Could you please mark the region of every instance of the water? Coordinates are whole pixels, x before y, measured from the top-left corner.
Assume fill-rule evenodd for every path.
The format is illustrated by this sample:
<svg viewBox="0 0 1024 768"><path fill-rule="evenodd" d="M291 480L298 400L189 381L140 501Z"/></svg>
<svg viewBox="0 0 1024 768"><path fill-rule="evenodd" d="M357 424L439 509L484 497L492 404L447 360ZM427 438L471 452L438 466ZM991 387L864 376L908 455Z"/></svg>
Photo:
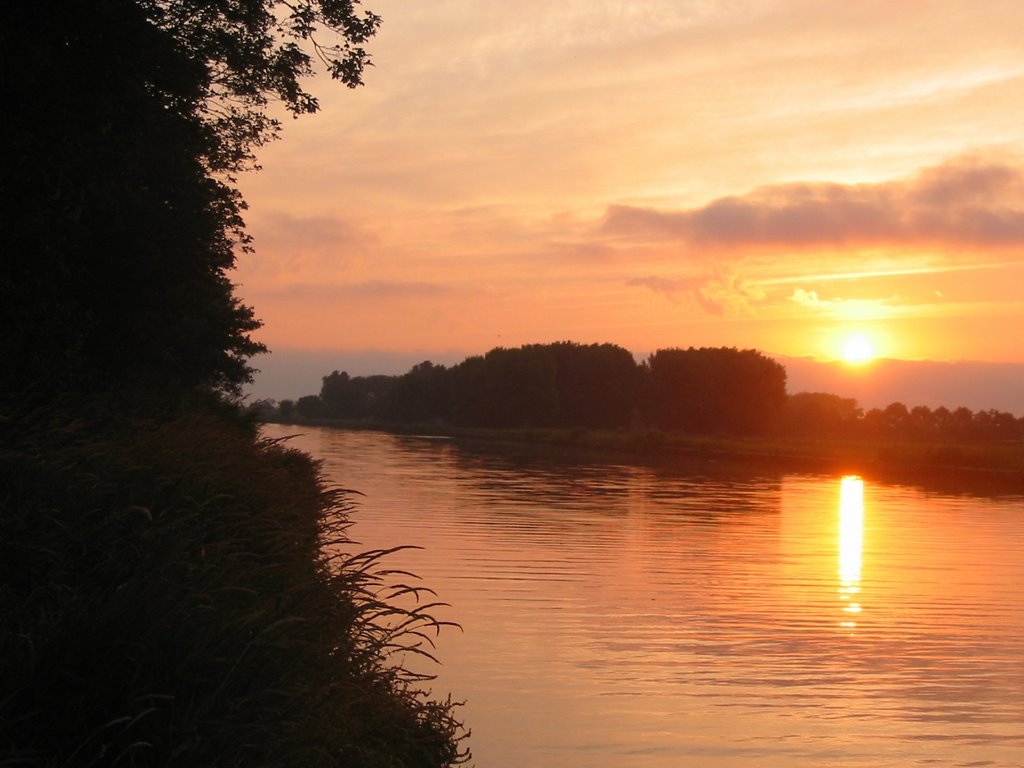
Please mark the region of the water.
<svg viewBox="0 0 1024 768"><path fill-rule="evenodd" d="M462 449L445 440L309 428L291 442L321 458L331 480L362 491L351 534L365 549L415 543L424 548L395 554L390 564L417 572L451 606L436 613L463 626L439 637L436 694L464 700L475 764L482 768L798 766L1024 766L1024 499L942 495L836 477L761 473L699 465L658 468ZM268 426L270 435L294 434L296 427Z"/></svg>

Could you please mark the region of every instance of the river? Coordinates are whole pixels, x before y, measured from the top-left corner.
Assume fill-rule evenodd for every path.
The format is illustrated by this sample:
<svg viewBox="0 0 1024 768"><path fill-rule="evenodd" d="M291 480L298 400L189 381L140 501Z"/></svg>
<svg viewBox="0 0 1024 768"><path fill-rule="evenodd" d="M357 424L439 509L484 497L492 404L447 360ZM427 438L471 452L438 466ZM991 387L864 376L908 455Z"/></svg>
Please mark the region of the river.
<svg viewBox="0 0 1024 768"><path fill-rule="evenodd" d="M440 633L434 693L466 702L459 712L473 732L469 743L479 768L890 766L1024 767L1024 499L931 493L911 486L874 484L855 477L790 474L709 463L636 466L521 449L515 451L459 447L450 440L268 424L268 436L297 435L289 443L319 458L330 481L360 491L350 533L361 549L417 544L390 557L389 565L413 571L449 605L434 612L463 626Z"/></svg>

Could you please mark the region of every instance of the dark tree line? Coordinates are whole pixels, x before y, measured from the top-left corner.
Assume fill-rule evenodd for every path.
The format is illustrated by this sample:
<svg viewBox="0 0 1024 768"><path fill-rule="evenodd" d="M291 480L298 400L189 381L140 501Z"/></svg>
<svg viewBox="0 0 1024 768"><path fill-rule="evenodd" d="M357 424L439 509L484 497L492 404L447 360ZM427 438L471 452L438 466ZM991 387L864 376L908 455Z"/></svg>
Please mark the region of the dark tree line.
<svg viewBox="0 0 1024 768"><path fill-rule="evenodd" d="M862 434L869 436L900 436L906 439L920 441L944 440L949 441L1016 440L1024 439L1024 418L1015 418L1013 414L992 409L973 411L963 406L952 410L945 407L931 409L926 406L915 406L908 409L903 403L895 402L882 409L872 409L864 414L861 429Z"/></svg>
<svg viewBox="0 0 1024 768"><path fill-rule="evenodd" d="M626 349L613 345L560 342L494 349L482 356L473 356L450 368L423 361L401 376L355 376L336 371L324 377L320 393L278 403L259 402L255 406L266 418L287 421L345 420L384 423L434 423L495 428L538 427L599 429L646 428L697 434L766 435L819 439L845 438L948 442L1024 439L1024 419L1002 411L916 407L895 403L865 412L854 399L827 393L807 392L787 394L785 368L757 351L728 348L660 349L638 364Z"/></svg>
<svg viewBox="0 0 1024 768"><path fill-rule="evenodd" d="M779 422L786 401L784 368L757 351L725 348L662 349L638 365L629 351L613 344L557 343L493 349L482 356L473 356L450 368L424 361L402 376L352 377L338 370L323 378L321 393L278 404L277 418L367 420L404 423L437 421L456 425L496 428L531 427L610 429L639 425L668 430L676 429L702 433L745 434L763 433Z"/></svg>
<svg viewBox="0 0 1024 768"><path fill-rule="evenodd" d="M826 393L805 393L789 395L780 429L784 434L801 437L820 438L834 437L927 442L944 442L1007 441L1024 439L1024 417L1018 419L1013 414L992 409L973 411L965 407L954 408L918 406L908 407L900 401L864 412L856 400Z"/></svg>

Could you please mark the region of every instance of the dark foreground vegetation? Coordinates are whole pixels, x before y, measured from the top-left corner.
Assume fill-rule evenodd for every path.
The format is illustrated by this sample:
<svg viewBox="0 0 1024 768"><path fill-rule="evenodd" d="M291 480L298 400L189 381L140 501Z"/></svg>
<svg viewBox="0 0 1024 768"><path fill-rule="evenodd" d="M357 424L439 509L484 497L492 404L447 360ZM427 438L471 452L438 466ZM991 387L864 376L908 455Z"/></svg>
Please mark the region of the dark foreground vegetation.
<svg viewBox="0 0 1024 768"><path fill-rule="evenodd" d="M427 429L481 437L487 429L492 437L646 453L670 451L735 456L834 467L935 467L988 469L1024 477L1024 419L1002 411L892 404L865 412L855 400L827 393L787 393L785 368L757 351L726 348L663 349L637 364L627 350L610 344L592 345L560 342L496 349L448 368L425 361L401 376L351 377L338 370L324 377L320 393L291 401L253 403L252 408L262 419L288 422Z"/></svg>
<svg viewBox="0 0 1024 768"><path fill-rule="evenodd" d="M3 697L0 701L0 765L444 766L458 761L459 725L448 702L433 702L420 690L425 682L393 663L402 651L428 652L439 625L429 615L430 605L402 599L405 587L390 585L378 552L355 554L346 534L348 504L345 492L324 487L309 456L255 437L255 428L221 403L196 404L158 417L124 416L122 403L110 408L71 400L11 415L0 423L3 535L0 539L0 653Z"/></svg>
<svg viewBox="0 0 1024 768"><path fill-rule="evenodd" d="M316 101L301 85L317 59L346 85L358 85L366 57L359 44L375 33L378 19L343 0L11 0L0 5L6 138L4 174L0 174L0 728L0 766L340 766L360 768L438 768L466 760L454 706L421 690L427 681L399 667L408 654L427 653L440 624L430 617L431 601L410 575L387 571L385 552L360 553L346 535L350 496L324 484L311 458L265 439L238 406L237 393L253 374L247 359L263 348L251 335L260 325L251 309L238 301L228 275L238 251L248 247L235 176L252 165L252 151L278 130L265 108L274 100L296 114L316 111Z"/></svg>

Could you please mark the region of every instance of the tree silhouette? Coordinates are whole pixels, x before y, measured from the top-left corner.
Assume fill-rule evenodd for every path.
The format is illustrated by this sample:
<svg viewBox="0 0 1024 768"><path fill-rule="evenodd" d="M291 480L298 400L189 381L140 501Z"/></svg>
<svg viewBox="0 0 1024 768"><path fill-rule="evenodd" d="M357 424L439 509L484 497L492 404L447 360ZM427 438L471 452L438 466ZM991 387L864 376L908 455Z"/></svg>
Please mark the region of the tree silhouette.
<svg viewBox="0 0 1024 768"><path fill-rule="evenodd" d="M444 386L448 389L447 408L436 415L463 425L494 427L565 427L610 428L627 426L635 409L639 380L639 371L632 356L627 350L612 344L585 345L565 341L548 344L531 344L516 348L494 348L485 355L468 358L434 382L434 403L444 402L435 392Z"/></svg>
<svg viewBox="0 0 1024 768"><path fill-rule="evenodd" d="M380 397L374 399L374 407L367 410L369 414L390 422L410 423L449 419L451 395L450 390L451 374L445 366L425 361L412 367L406 374L394 379L386 390L382 390Z"/></svg>
<svg viewBox="0 0 1024 768"><path fill-rule="evenodd" d="M789 396L786 403L784 429L787 434L808 437L824 437L849 436L857 429L863 414L855 399L842 397L831 393L811 392L801 392Z"/></svg>
<svg viewBox="0 0 1024 768"><path fill-rule="evenodd" d="M557 424L561 426L591 428L619 428L628 426L635 410L639 383L639 370L632 355L628 350L613 344L597 344L583 345L567 341L548 345L547 350L555 361L555 375L559 406Z"/></svg>
<svg viewBox="0 0 1024 768"><path fill-rule="evenodd" d="M753 434L767 431L778 419L786 401L786 373L784 367L755 350L739 350L732 348L694 348L657 350L646 362L647 377L644 408L647 419L659 428L701 433Z"/></svg>
<svg viewBox="0 0 1024 768"><path fill-rule="evenodd" d="M22 391L89 391L125 385L180 390L198 386L235 391L252 375L246 360L264 348L250 335L260 326L252 311L236 298L228 275L238 250L249 246L240 215L245 206L234 185L235 174L251 165L253 149L273 137L280 126L264 110L275 99L297 114L316 110L317 101L300 87L318 55L345 84L357 85L367 57L358 45L376 30L378 19L371 14L357 17L352 1L317 0L11 0L0 5L0 30L4 60L3 97L8 109L7 161L0 185L4 221L0 231L0 359L0 389L9 396ZM339 45L327 48L316 42L320 32L336 33Z"/></svg>
<svg viewBox="0 0 1024 768"><path fill-rule="evenodd" d="M539 345L517 348L494 348L482 357L469 357L452 371L452 396L455 421L459 424L499 428L550 425L557 419L558 401L554 362Z"/></svg>

